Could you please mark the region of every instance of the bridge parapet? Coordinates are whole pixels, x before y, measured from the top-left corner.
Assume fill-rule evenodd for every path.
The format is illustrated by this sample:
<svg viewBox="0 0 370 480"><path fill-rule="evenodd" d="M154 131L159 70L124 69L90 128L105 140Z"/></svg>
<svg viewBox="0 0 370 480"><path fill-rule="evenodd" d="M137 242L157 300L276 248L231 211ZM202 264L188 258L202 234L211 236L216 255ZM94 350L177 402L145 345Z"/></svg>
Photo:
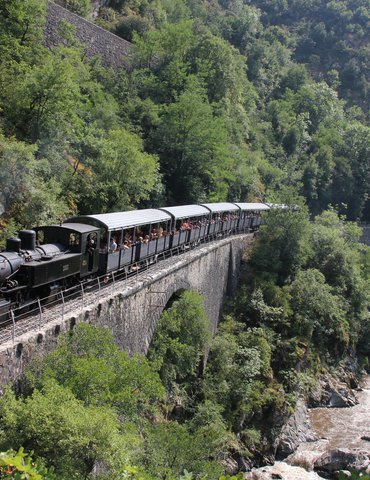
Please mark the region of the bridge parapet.
<svg viewBox="0 0 370 480"><path fill-rule="evenodd" d="M101 298L94 292L86 294L81 308L81 303L62 317L60 314L54 319L51 313L51 320L42 326L17 337L14 342L9 342L0 346L0 384L17 380L32 357L52 350L56 345L59 334L68 331L76 324L83 321L110 328L119 347L131 354L138 352L146 354L158 320L172 295L180 290L193 288L203 295L212 333L217 328L220 312L226 296L234 292L236 287L239 268L243 253L252 242L253 235L233 235L160 262L128 282L123 281L110 285Z"/></svg>

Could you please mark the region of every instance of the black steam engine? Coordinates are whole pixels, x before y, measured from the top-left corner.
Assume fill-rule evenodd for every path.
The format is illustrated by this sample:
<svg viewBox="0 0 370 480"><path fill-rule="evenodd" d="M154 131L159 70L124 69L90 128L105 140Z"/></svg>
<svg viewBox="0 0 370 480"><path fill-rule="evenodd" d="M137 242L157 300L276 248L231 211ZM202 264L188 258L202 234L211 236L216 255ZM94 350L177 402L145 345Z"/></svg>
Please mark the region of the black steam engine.
<svg viewBox="0 0 370 480"><path fill-rule="evenodd" d="M50 226L29 230L23 230L19 232L19 238L11 238L7 240L6 249L0 253L0 315L8 310L10 305L23 306L32 303L38 298L47 298L55 291L63 287L67 287L82 279L89 274L97 271L98 261L98 252L95 248L99 239L99 229L86 225L73 224L70 229L67 224L59 226Z"/></svg>

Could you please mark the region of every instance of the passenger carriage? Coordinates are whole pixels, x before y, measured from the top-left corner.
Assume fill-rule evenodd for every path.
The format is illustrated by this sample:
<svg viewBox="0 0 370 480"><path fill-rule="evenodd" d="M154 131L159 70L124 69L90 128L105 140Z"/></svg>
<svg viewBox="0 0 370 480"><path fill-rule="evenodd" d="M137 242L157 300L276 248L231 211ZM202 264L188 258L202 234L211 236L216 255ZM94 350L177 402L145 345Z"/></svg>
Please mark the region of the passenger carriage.
<svg viewBox="0 0 370 480"><path fill-rule="evenodd" d="M234 203L240 210L240 214L238 225L239 230L250 231L256 231L261 224L262 220L261 213L264 211L268 211L271 207L264 203Z"/></svg>
<svg viewBox="0 0 370 480"><path fill-rule="evenodd" d="M207 235L208 228L210 221L210 210L203 206L199 205L187 205L183 206L178 206L161 208L162 211L171 215L172 221L170 240L170 248L177 247L189 243L193 243L198 241Z"/></svg>
<svg viewBox="0 0 370 480"><path fill-rule="evenodd" d="M236 204L232 203L224 202L218 203L211 203L201 204L211 212L211 219L208 231L208 235L216 234L221 232L225 232L233 230L237 227L240 209Z"/></svg>
<svg viewBox="0 0 370 480"><path fill-rule="evenodd" d="M154 256L169 248L169 234L172 218L168 213L157 209L146 209L133 211L91 215L75 217L67 220L67 222L75 222L88 224L99 228L101 237L99 253L99 272L102 273L110 272L138 262L148 257ZM111 245L115 245L114 249Z"/></svg>

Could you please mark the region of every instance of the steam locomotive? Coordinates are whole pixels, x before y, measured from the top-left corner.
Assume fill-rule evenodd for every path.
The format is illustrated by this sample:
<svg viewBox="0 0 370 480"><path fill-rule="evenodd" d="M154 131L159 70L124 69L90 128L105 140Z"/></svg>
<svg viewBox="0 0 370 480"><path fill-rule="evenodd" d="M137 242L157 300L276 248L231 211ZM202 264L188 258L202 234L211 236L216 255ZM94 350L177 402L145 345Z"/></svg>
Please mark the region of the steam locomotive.
<svg viewBox="0 0 370 480"><path fill-rule="evenodd" d="M159 254L175 248L203 241L210 236L216 237L225 233L243 231L255 231L261 223L261 213L272 208L266 203L208 203L199 205L190 205L71 217L59 225L45 226L19 232L19 237L8 238L5 250L0 252L0 317L8 312L11 308L25 307L39 299L48 298L54 293L82 282L91 277L109 274L111 272L131 269L136 265Z"/></svg>

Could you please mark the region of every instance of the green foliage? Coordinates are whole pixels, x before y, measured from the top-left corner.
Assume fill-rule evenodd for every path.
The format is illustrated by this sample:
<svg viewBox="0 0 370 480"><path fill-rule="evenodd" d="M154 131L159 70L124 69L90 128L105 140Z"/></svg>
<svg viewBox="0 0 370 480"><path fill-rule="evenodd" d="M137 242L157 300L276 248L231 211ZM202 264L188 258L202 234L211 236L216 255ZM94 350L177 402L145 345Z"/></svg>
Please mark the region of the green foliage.
<svg viewBox="0 0 370 480"><path fill-rule="evenodd" d="M14 61L17 62L27 59L28 62L33 62L37 57L40 50L40 44L43 37L43 27L45 22L46 8L46 1L42 0L1 0L0 5L0 51L3 65L8 66Z"/></svg>
<svg viewBox="0 0 370 480"><path fill-rule="evenodd" d="M344 304L342 298L332 293L332 288L325 282L325 278L323 274L317 270L313 269L299 272L291 285L290 291L295 325L297 329L297 333L307 340L313 339L318 347L334 348L336 352L343 351L349 342L349 325L346 319Z"/></svg>
<svg viewBox="0 0 370 480"><path fill-rule="evenodd" d="M86 406L74 397L70 390L59 385L54 381L47 381L42 391L36 391L29 397L25 399L17 399L11 391L7 390L0 402L0 412L2 420L1 443L1 448L10 448L14 445L23 445L28 449L32 450L54 467L60 478L80 478L90 473L96 461L103 461L112 467L123 465L127 460L125 449L125 444L118 432L118 421L113 411L106 407Z"/></svg>
<svg viewBox="0 0 370 480"><path fill-rule="evenodd" d="M282 210L272 210L266 217L265 222L260 232L259 238L252 253L251 260L253 266L264 275L268 275L280 284L284 283L294 276L298 269L304 265L307 261L311 252L309 241L310 226L307 211L302 205L298 211L292 209ZM292 197L288 204L293 205L296 203Z"/></svg>
<svg viewBox="0 0 370 480"><path fill-rule="evenodd" d="M270 367L271 359L271 347L267 331L262 329L251 329L244 331L234 323L234 331L220 331L212 341L204 381L202 386L206 400L218 405L222 410L228 423L238 432L251 428L251 421L253 417L257 419L260 414L268 409L277 402L277 386L270 384L272 371ZM258 432L251 433L245 432L245 439L248 448L253 449L260 439Z"/></svg>
<svg viewBox="0 0 370 480"><path fill-rule="evenodd" d="M42 61L35 65L30 65L25 62L13 64L2 78L2 93L0 98L2 105L8 112L6 118L6 129L34 142L39 138L54 130L58 127L68 131L71 125L77 121L77 110L82 99L80 95L80 81L86 80L86 70L78 58L77 53L70 49L61 48L52 53L43 52ZM14 82L16 77L18 81Z"/></svg>
<svg viewBox="0 0 370 480"><path fill-rule="evenodd" d="M2 208L10 222L15 218L18 224L29 227L45 223L55 223L71 212L70 208L63 199L60 186L50 173L50 166L45 159L36 159L36 147L19 141L12 138L8 139L0 133L0 185L2 185L0 200Z"/></svg>
<svg viewBox="0 0 370 480"><path fill-rule="evenodd" d="M190 387L202 366L203 356L210 339L209 322L205 310L203 298L195 291L191 290L183 293L162 315L157 325L148 353L148 358L158 372L164 384L169 387L175 383L183 383Z"/></svg>
<svg viewBox="0 0 370 480"><path fill-rule="evenodd" d="M328 211L317 217L312 234L312 243L316 253L312 260L311 265L321 271L325 277L326 282L333 287L335 292L343 297L346 320L349 324L350 341L355 345L362 334L360 333L368 317L369 290L366 278L366 267L364 268L366 257L361 250L361 245L357 243L361 233L360 229L352 223L347 223L333 211Z"/></svg>
<svg viewBox="0 0 370 480"><path fill-rule="evenodd" d="M11 450L0 453L0 468L1 478L7 479L24 480L28 479L39 480L56 480L57 478L53 473L53 469L48 469L40 462L34 462L30 456L25 453L23 448L20 448L18 452Z"/></svg>
<svg viewBox="0 0 370 480"><path fill-rule="evenodd" d="M307 65L316 78L324 78L328 81L332 81L332 70L337 69L337 87L342 97L346 97L351 102L356 102L362 105L364 111L368 111L368 81L366 77L367 67L366 62L368 47L365 34L369 18L366 3L361 0L350 1L350 0L326 2L320 0L309 2L290 0L273 4L265 0L257 0L253 3L262 10L262 14L266 23L276 25L295 34L295 41L294 60Z"/></svg>
<svg viewBox="0 0 370 480"><path fill-rule="evenodd" d="M121 211L126 210L142 201L147 199L159 180L157 160L155 156L144 152L141 139L136 135L122 128L111 129L107 135L88 136L84 141L84 149L95 151L95 158L86 158L86 167L75 173L69 183L81 198L79 203L85 213Z"/></svg>
<svg viewBox="0 0 370 480"><path fill-rule="evenodd" d="M177 101L163 110L158 128L153 136L153 142L157 147L161 160L161 164L169 196L168 201L172 203L195 203L201 199L211 198L215 200L225 200L228 193L228 181L234 178L233 168L234 164L231 152L228 148L228 133L223 118L214 116L211 107L205 100L201 90L196 88L183 92Z"/></svg>
<svg viewBox="0 0 370 480"><path fill-rule="evenodd" d="M246 292L240 299L241 303L240 312L244 309L255 325L263 325L294 336L299 335L306 341L312 341L320 350L331 349L331 353L343 354L347 348L356 344L367 317L369 297L366 272L366 253L358 243L361 231L354 223L346 222L333 210L326 211L316 218L314 224L309 225L303 211L282 211L277 213L273 212L267 218L251 257L251 261L257 275L254 281L261 288L250 293ZM274 281L287 283L285 288L278 289L272 285Z"/></svg>
<svg viewBox="0 0 370 480"><path fill-rule="evenodd" d="M102 328L93 328L86 324L79 324L70 335L64 336L61 340L57 348L46 357L33 365L28 372L27 377L31 387L40 389L51 379L70 389L76 397L87 405L112 405L127 419L139 418L142 414L155 411L155 404L164 394L163 388L158 376L152 369L148 362L143 356L136 355L131 358L124 352L119 352L110 332Z"/></svg>
<svg viewBox="0 0 370 480"><path fill-rule="evenodd" d="M88 60L71 27L63 23L60 30L66 44L49 51L41 43L46 11L46 2L12 0L0 3L1 40L0 95L1 125L6 142L24 141L40 163L31 173L29 193L21 209L5 208L4 218L22 226L52 221L77 210L86 213L128 209L136 206L207 201L274 199L276 191L287 185L306 197L311 211L317 215L330 204L339 205L340 211L355 220L366 212L370 172L368 166L369 132L359 108L346 109L342 96L364 108L367 100L365 28L368 17L362 4L312 2L306 10L301 3L283 2L274 8L263 0L247 6L235 1L214 2L209 9L200 2L156 0L115 1L102 10L100 22L135 42L135 55L128 73L114 72L101 66L98 60ZM68 0L68 7L79 14L88 15L90 1L86 0ZM301 60L315 68L310 70L292 60ZM325 72L318 72L326 63L332 66ZM318 84L308 74L320 75Z"/></svg>
<svg viewBox="0 0 370 480"><path fill-rule="evenodd" d="M159 423L152 426L145 441L144 446L142 462L146 469L151 472L154 478L178 478L187 471L190 471L199 477L203 477L218 478L222 473L222 469L218 463L213 460L216 454L214 446L205 430L201 429L194 434L190 434L186 427L175 422L168 423Z"/></svg>
<svg viewBox="0 0 370 480"><path fill-rule="evenodd" d="M362 472L358 472L352 471L350 477L343 475L345 474L340 473L339 478L339 480L345 480L345 478L349 478L351 480L360 480L358 479L365 480L370 480L370 476L365 473L365 474Z"/></svg>
<svg viewBox="0 0 370 480"><path fill-rule="evenodd" d="M65 0L66 7L73 12L79 15L83 16L87 16L90 12L91 3L90 0Z"/></svg>

